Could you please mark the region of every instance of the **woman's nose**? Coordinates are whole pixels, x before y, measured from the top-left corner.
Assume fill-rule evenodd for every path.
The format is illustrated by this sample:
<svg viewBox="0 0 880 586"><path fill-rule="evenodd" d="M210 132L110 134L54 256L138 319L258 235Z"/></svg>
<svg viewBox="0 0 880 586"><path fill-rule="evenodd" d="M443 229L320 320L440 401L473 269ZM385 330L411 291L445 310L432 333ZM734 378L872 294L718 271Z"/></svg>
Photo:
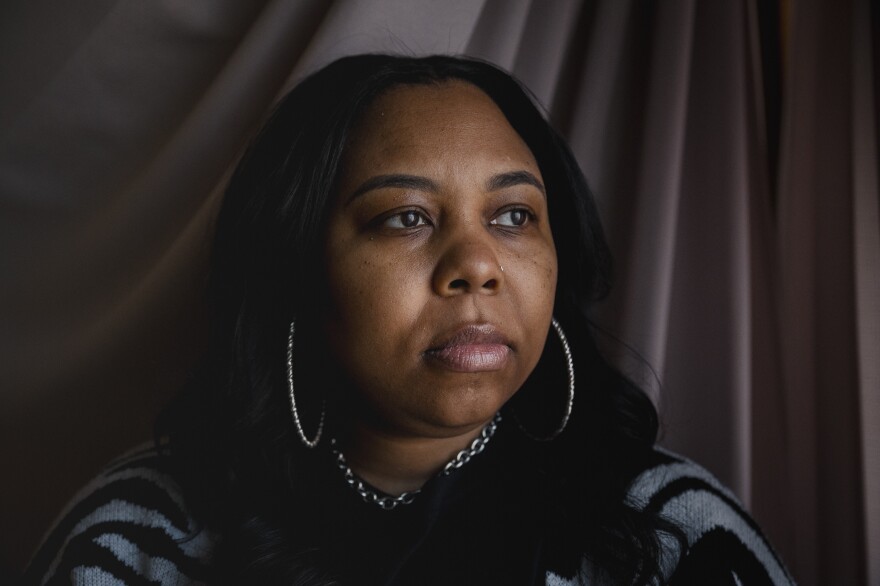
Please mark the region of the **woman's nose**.
<svg viewBox="0 0 880 586"><path fill-rule="evenodd" d="M503 269L498 260L497 255L488 237L463 239L452 243L445 249L436 266L433 279L433 286L437 294L444 296L451 296L465 293L496 294L501 288L504 278Z"/></svg>

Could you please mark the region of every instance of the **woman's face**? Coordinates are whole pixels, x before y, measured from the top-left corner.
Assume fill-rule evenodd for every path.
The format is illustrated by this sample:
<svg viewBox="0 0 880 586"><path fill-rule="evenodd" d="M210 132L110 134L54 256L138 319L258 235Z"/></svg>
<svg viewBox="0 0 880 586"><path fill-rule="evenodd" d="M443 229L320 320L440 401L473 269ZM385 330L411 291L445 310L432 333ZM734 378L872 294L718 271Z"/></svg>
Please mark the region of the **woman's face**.
<svg viewBox="0 0 880 586"><path fill-rule="evenodd" d="M483 425L521 386L540 358L551 320L557 275L557 262L541 174L532 153L492 100L477 87L455 80L434 86L399 86L382 95L365 111L346 148L325 243L329 298L326 331L330 346L365 411L354 415L392 432L425 437L441 437L459 434Z"/></svg>

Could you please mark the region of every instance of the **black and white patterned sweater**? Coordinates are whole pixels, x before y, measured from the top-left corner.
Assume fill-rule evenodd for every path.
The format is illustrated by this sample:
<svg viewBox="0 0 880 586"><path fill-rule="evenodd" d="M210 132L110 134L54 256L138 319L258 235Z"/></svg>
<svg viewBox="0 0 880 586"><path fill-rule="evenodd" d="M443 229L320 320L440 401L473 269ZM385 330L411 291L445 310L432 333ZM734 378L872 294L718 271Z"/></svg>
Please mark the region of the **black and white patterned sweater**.
<svg viewBox="0 0 880 586"><path fill-rule="evenodd" d="M206 531L195 532L176 482L161 470L160 458L152 447L143 447L130 452L111 464L73 499L39 548L25 576L25 584L102 586L135 585L161 585L166 586L204 584L207 580L215 537ZM659 449L656 465L643 471L634 481L628 494L633 504L658 511L685 529L689 548L683 557L676 544L669 540L662 561L666 582L675 586L697 584L741 586L790 585L794 582L752 519L742 508L734 496L707 471L690 461ZM586 560L575 579L546 574L546 586L603 585L611 583Z"/></svg>

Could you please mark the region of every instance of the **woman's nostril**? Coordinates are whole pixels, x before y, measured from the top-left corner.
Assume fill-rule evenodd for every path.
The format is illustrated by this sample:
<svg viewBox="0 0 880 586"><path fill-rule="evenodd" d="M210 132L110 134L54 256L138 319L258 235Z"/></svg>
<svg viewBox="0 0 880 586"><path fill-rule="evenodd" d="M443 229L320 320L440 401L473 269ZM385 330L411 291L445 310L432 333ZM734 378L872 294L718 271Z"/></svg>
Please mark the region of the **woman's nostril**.
<svg viewBox="0 0 880 586"><path fill-rule="evenodd" d="M469 283L464 279L455 279L449 285L451 289L467 289Z"/></svg>

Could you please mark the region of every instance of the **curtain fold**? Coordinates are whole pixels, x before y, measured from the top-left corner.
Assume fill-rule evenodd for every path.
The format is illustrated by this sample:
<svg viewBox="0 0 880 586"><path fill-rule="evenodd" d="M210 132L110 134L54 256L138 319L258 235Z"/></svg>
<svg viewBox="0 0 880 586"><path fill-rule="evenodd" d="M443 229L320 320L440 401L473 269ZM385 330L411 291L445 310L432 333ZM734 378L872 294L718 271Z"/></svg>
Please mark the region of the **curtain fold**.
<svg viewBox="0 0 880 586"><path fill-rule="evenodd" d="M690 88L690 65L696 4L690 1L656 4L647 69L641 73L647 77L645 92L641 104L632 104L645 110L636 148L637 158L629 171L616 167L621 172L629 172L635 176L633 200L628 209L629 220L608 229L613 232L621 231L629 241L626 259L618 261L615 296L620 300L617 330L621 337L636 348L663 378L665 358L665 341L668 336L670 297L672 290L683 165L685 146L686 120ZM598 164L584 161L585 171L597 170ZM600 192L599 200L616 197L614 192ZM604 136L615 133L610 127Z"/></svg>
<svg viewBox="0 0 880 586"><path fill-rule="evenodd" d="M658 402L665 423L663 443L709 467L751 508L801 584L880 584L880 470L880 197L878 191L877 15L868 0L791 2L790 20L782 19L785 69L778 175L764 83L772 76L757 0L744 3L601 1L412 0L99 1L80 6L17 0L3 7L0 22L0 318L0 451L15 476L0 501L0 565L8 575L20 566L66 498L110 457L149 435L153 417L181 383L201 348L204 325L200 304L212 219L233 162L278 97L307 74L343 54L378 51L407 54L464 53L499 63L525 82L570 144L594 190L616 260L616 288L595 316L609 335L608 351Z"/></svg>
<svg viewBox="0 0 880 586"><path fill-rule="evenodd" d="M856 342L858 325L855 303L855 267L853 249L853 151L852 144L854 80L851 34L858 0L838 3L803 2L794 6L781 155L777 228L780 262L779 301L782 371L790 449L787 455L793 486L789 487L794 526L791 563L815 583L861 583L865 582L864 516L859 406L860 398Z"/></svg>
<svg viewBox="0 0 880 586"><path fill-rule="evenodd" d="M867 554L867 568L868 584L880 585L880 503L880 424L880 345L880 179L878 169L880 162L880 140L878 112L880 79L875 77L880 69L879 38L872 39L872 32L877 35L880 10L875 4L873 18L868 0L855 2L852 39L853 63L853 85L852 108L854 203L853 209L857 339L859 368L860 412L863 482L863 504L866 524L864 550Z"/></svg>

